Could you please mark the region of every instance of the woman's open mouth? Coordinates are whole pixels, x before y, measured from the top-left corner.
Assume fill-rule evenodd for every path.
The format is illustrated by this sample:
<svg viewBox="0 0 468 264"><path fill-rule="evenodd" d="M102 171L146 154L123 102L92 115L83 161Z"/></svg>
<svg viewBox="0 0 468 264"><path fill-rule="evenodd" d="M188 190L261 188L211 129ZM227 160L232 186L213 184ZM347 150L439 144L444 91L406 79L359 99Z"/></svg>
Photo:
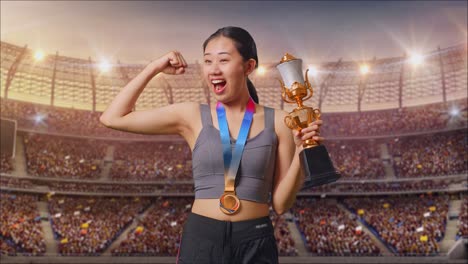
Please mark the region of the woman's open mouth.
<svg viewBox="0 0 468 264"><path fill-rule="evenodd" d="M215 80L211 80L211 84L212 83L214 88L214 92L217 94L220 94L225 90L226 86L226 81L222 79L217 79Z"/></svg>

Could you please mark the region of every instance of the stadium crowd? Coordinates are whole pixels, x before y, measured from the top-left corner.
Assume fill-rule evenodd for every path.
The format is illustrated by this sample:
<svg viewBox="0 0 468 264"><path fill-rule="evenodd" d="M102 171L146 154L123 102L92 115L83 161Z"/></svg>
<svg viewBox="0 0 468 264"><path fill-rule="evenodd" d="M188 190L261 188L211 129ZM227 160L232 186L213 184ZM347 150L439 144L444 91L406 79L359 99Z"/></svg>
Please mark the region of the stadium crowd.
<svg viewBox="0 0 468 264"><path fill-rule="evenodd" d="M380 155L379 145L372 141L367 140L365 141L361 140L351 141L341 141L333 141L325 142L324 144L329 152L335 168L340 171L342 178L347 180L372 179L376 179L383 178L385 174L384 167Z"/></svg>
<svg viewBox="0 0 468 264"><path fill-rule="evenodd" d="M184 142L161 143L150 140L141 142L107 142L103 140L70 138L35 134L25 134L24 139L28 173L35 176L74 179L98 179L103 168L101 165L109 146L115 146L114 159L108 176L111 181L124 181L191 180L191 151ZM385 177L384 163L381 157L381 144L387 144L396 175L405 178L412 177L435 176L464 173L468 165L468 155L464 148L466 144L465 129L454 132L447 132L414 137L401 137L382 142L374 140L330 140L325 142L335 166L341 172L343 180L355 180L380 179ZM324 136L351 136L363 129L363 135L380 135L397 128L401 131L414 132L446 128L441 125L452 119L446 113L452 104L458 104L461 108L466 107L466 102L455 101L448 104L433 104L396 110L386 110L357 113L330 113L331 120L325 120L328 125L323 127L322 132ZM113 136L105 131L113 132L114 130L101 127L96 114L88 111L69 109L2 99L2 116L21 119L24 126L45 122L47 128L65 133L93 136ZM344 131L327 134L325 128L338 126ZM2 157L2 170L10 171L10 165ZM45 119L39 122L30 117L41 113ZM82 122L78 130L70 129ZM381 127L385 124L392 128L388 130ZM408 124L400 120L410 120ZM351 120L348 127L346 120ZM93 133L99 130L102 134Z"/></svg>
<svg viewBox="0 0 468 264"><path fill-rule="evenodd" d="M145 142L122 142L120 143L115 143L114 162L110 174L110 178L114 181L142 181L167 180L188 180L192 179L192 174L191 151L187 144L183 143Z"/></svg>
<svg viewBox="0 0 468 264"><path fill-rule="evenodd" d="M116 248L112 249L112 254L120 256L150 255L151 256L176 256L177 253L184 224L191 209L191 204L194 198L165 198L159 197L141 219L136 218L136 227L128 233L126 239L119 244Z"/></svg>
<svg viewBox="0 0 468 264"><path fill-rule="evenodd" d="M293 211L294 217L298 227L303 236L306 246L311 253L318 256L349 256L353 255L366 256L373 256L380 255L380 249L377 247L368 234L363 232L356 222L355 216L341 210L337 205L332 202L335 200L308 198L301 198L296 201Z"/></svg>
<svg viewBox="0 0 468 264"><path fill-rule="evenodd" d="M444 190L448 189L449 184L446 182L450 181L421 180L423 181L394 182L367 182L361 183L357 182L355 183L343 183L338 186L338 190L336 190L337 193L341 193L348 192L352 193L373 192L394 192L396 193L404 191L410 191L433 190Z"/></svg>
<svg viewBox="0 0 468 264"><path fill-rule="evenodd" d="M119 184L91 183L83 183L75 182L77 183L61 182L49 182L48 185L51 191L73 192L86 193L134 193L138 194L149 193L155 193L155 186L147 185L123 185Z"/></svg>
<svg viewBox="0 0 468 264"><path fill-rule="evenodd" d="M10 118L17 120L19 129L24 128L22 129L38 130L56 133L61 133L73 135L105 137L109 136L127 138L151 138L144 135L124 133L125 132L109 129L99 122L100 112L95 112L84 110L73 109L40 104L35 104L27 102L1 98L0 102L2 106L1 109L1 117Z"/></svg>
<svg viewBox="0 0 468 264"><path fill-rule="evenodd" d="M63 182L44 179L23 179L4 175L0 177L0 185L5 188L12 188L30 190L38 185L43 186L47 186L50 191L74 193L109 193L134 194L176 194L193 195L193 183L162 182L160 183L129 183L125 184L121 183L91 182ZM452 179L428 180L413 180L397 182L395 181L385 182L369 182L365 181L347 182L340 182L334 183L306 189L300 192L319 194L365 193L374 192L387 192L400 193L405 191L414 192L421 192L447 190L451 184L460 184L460 179L454 178Z"/></svg>
<svg viewBox="0 0 468 264"><path fill-rule="evenodd" d="M14 169L14 160L8 155L2 153L1 155L0 153L0 173L11 173Z"/></svg>
<svg viewBox="0 0 468 264"><path fill-rule="evenodd" d="M438 243L444 237L448 210L448 196L441 195L422 194L418 196L393 196L379 199L373 198L352 198L344 199L343 203L355 213L372 229L374 230L376 235L383 241L397 254L407 256L414 255L425 256L436 255L440 251Z"/></svg>
<svg viewBox="0 0 468 264"><path fill-rule="evenodd" d="M172 181L191 180L191 153L186 144L178 143L144 142L108 143L97 140L59 137L44 135L25 135L24 140L26 151L28 174L46 177L57 177L69 179L99 179L101 171L101 164L108 146L115 145L114 160L109 175L110 181L149 181L168 180ZM465 130L424 135L416 137L404 137L384 141L387 143L377 143L373 141L328 141L326 145L336 169L342 173L342 180L355 180L382 179L385 175L384 165L380 155L380 144L387 144L390 153L393 157L394 170L397 177L406 178L449 175L466 173L468 166L468 154L465 150L466 140ZM14 167L12 164L1 167ZM7 162L2 159L2 164Z"/></svg>
<svg viewBox="0 0 468 264"><path fill-rule="evenodd" d="M15 247L10 244L12 242L8 242L0 236L0 255L11 256L17 256L17 251L18 251Z"/></svg>
<svg viewBox="0 0 468 264"><path fill-rule="evenodd" d="M468 169L468 153L466 149L468 137L465 130L452 131L454 132L421 135L414 137L409 137L397 138L393 141L389 141L389 150L393 156L395 172L396 176L405 178L412 177L442 176L456 174L466 173Z"/></svg>
<svg viewBox="0 0 468 264"><path fill-rule="evenodd" d="M338 200L353 213L341 209L335 199L328 199L298 197L294 206L291 210L295 222L302 235L306 248L315 256L372 256L381 255L380 250L362 226L368 227L370 231L397 255L435 255L439 253L438 242L444 238L448 207L448 196L428 193L419 195L402 195L398 196L345 198ZM48 193L50 220L60 255L79 256L99 255L105 251L119 235L125 235L125 239L110 249L113 256L176 256L183 227L194 197L151 198L135 197L126 198L86 196L65 196ZM37 209L38 195L2 192L0 198L2 209L0 215L0 254L5 255L45 255L45 242L43 232L40 224L41 218ZM298 252L287 224L285 215L279 216L271 212L270 217L273 223L280 256L297 256ZM459 219L459 230L457 237L467 237L467 218L468 198L464 197ZM131 228L127 234L121 234L127 227Z"/></svg>
<svg viewBox="0 0 468 264"><path fill-rule="evenodd" d="M347 193L384 192L392 192L399 193L405 191L419 191L442 190L447 190L450 184L455 183L459 183L460 179L454 179L450 180L419 180L396 182L392 181L386 182L368 182L364 181L348 182L340 182L309 188L303 191L306 193Z"/></svg>
<svg viewBox="0 0 468 264"><path fill-rule="evenodd" d="M33 176L48 177L57 177L71 179L97 179L100 175L101 171L100 164L104 157L106 149L106 143L91 139L65 138L47 135L34 134L32 135L24 135L24 142L28 174Z"/></svg>
<svg viewBox="0 0 468 264"><path fill-rule="evenodd" d="M461 209L459 215L458 224L458 231L456 237L457 240L462 237L464 238L468 238L468 196L465 195L462 201L462 204Z"/></svg>
<svg viewBox="0 0 468 264"><path fill-rule="evenodd" d="M101 171L101 164L109 144L115 145L114 160L109 175L110 181L130 181L134 182L143 181L147 182L165 180L174 181L191 180L191 153L186 144L178 143L144 142L124 142L108 143L92 139L83 139L59 137L44 135L24 135L28 170L28 174L46 177L57 177L71 179L99 179ZM394 170L397 177L406 178L449 175L466 173L468 166L468 154L465 149L467 139L464 130L434 134L430 134L416 137L404 137L384 141L387 143L377 143L372 140L362 141L328 141L326 145L336 169L342 173L342 180L355 180L382 179L385 175L384 165L380 155L380 144L387 144L390 153L393 157Z"/></svg>
<svg viewBox="0 0 468 264"><path fill-rule="evenodd" d="M458 116L466 116L467 108L467 101L465 99L450 102L446 104L440 103L430 104L414 107L407 107L399 109L371 111L356 113L347 113L323 114L322 117L325 125L321 128L321 133L325 136L331 136L356 137L378 135L396 135L404 133L422 132L442 130L451 127L467 128L466 120L459 117L453 117L449 114L454 106L462 111Z"/></svg>
<svg viewBox="0 0 468 264"><path fill-rule="evenodd" d="M295 242L291 235L291 232L288 226L285 215L279 215L275 214L270 206L270 218L274 227L274 234L277 242L278 252L280 256L298 256L298 250L295 246Z"/></svg>
<svg viewBox="0 0 468 264"><path fill-rule="evenodd" d="M51 195L49 202L49 207L51 218L51 222L54 233L59 242L59 246L58 250L61 255L75 256L86 255L99 255L108 247L133 220L137 213L140 213L150 205L151 199L142 197L130 198L75 197Z"/></svg>
<svg viewBox="0 0 468 264"><path fill-rule="evenodd" d="M120 184L92 183L79 183L57 182L49 182L46 183L51 191L75 192L90 193L123 193L146 194L171 193L186 193L193 194L193 184Z"/></svg>
<svg viewBox="0 0 468 264"><path fill-rule="evenodd" d="M24 254L22 255L38 256L45 255L46 247L43 231L40 222L41 219L37 207L38 196L36 195L0 192L0 223L1 253L7 255L16 253L16 252Z"/></svg>
<svg viewBox="0 0 468 264"><path fill-rule="evenodd" d="M374 135L392 135L413 132L424 132L445 129L455 118L449 115L453 104L462 110L461 116L466 115L467 102L463 100L456 100L446 104L438 103L421 106L387 110L369 111L358 113L323 113L322 118L326 125L321 128L322 135L329 137L369 136ZM50 132L57 132L75 135L94 136L108 136L128 138L152 138L146 135L125 133L107 128L99 122L100 112L96 112L57 107L1 98L1 117L17 119L19 128L33 129L45 129ZM466 127L466 121L458 118L455 127ZM44 117L39 121L38 116Z"/></svg>
<svg viewBox="0 0 468 264"><path fill-rule="evenodd" d="M5 187L18 188L22 189L26 189L31 190L34 185L32 181L27 179L14 178L14 177L1 176L0 179L0 186Z"/></svg>

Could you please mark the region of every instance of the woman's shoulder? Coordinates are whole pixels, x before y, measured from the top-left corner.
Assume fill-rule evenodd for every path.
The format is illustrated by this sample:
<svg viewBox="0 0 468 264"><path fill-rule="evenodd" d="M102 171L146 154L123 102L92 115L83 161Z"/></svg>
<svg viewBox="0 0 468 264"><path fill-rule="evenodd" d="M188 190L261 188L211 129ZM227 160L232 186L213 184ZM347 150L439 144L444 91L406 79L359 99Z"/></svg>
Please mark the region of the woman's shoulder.
<svg viewBox="0 0 468 264"><path fill-rule="evenodd" d="M195 115L200 113L200 103L194 102L179 102L181 103L177 103L173 104L173 110L177 112L178 116L180 116L183 122L189 122L196 121L193 117Z"/></svg>
<svg viewBox="0 0 468 264"><path fill-rule="evenodd" d="M289 135L290 131L287 127L284 122L285 118L289 113L286 111L281 109L275 108L271 108L274 112L274 125L275 131L279 137L280 134L284 134Z"/></svg>
<svg viewBox="0 0 468 264"><path fill-rule="evenodd" d="M284 117L289 113L285 111L284 110L268 106L260 104L257 104L257 107L258 105L261 112L259 112L263 114L267 111L273 111L275 123L279 121L277 120L284 120Z"/></svg>

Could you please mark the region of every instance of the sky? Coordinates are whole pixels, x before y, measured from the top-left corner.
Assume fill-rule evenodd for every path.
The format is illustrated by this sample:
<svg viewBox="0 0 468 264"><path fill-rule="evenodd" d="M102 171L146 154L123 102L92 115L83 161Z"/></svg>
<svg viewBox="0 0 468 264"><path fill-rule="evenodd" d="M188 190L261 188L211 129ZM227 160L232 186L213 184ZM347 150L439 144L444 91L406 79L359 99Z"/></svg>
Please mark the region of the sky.
<svg viewBox="0 0 468 264"><path fill-rule="evenodd" d="M1 40L10 43L49 53L72 57L115 62L119 60L123 63L146 63L159 57L172 50L179 50L189 63L202 60L202 42L219 28L226 26L239 26L248 30L256 41L260 62L274 63L279 61L284 53L288 52L308 63L315 63L342 60L366 60L374 58L394 57L415 51L423 53L467 42L467 1L273 1L86 1L7 1L1 0Z"/></svg>

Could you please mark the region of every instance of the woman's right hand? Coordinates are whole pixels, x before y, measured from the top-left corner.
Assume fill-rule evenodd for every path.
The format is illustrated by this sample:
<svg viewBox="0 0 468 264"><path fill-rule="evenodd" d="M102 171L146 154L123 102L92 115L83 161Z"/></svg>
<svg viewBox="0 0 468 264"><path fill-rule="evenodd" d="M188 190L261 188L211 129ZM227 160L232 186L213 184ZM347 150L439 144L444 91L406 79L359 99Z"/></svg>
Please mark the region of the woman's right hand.
<svg viewBox="0 0 468 264"><path fill-rule="evenodd" d="M180 52L176 51L171 51L158 59L152 62L152 63L156 69L156 73L162 72L167 74L176 75L183 74L188 66L187 63Z"/></svg>

